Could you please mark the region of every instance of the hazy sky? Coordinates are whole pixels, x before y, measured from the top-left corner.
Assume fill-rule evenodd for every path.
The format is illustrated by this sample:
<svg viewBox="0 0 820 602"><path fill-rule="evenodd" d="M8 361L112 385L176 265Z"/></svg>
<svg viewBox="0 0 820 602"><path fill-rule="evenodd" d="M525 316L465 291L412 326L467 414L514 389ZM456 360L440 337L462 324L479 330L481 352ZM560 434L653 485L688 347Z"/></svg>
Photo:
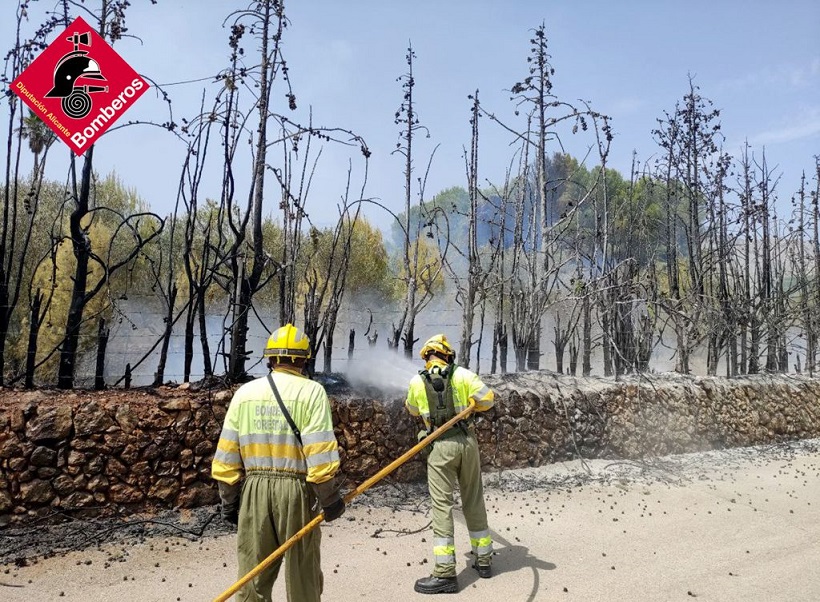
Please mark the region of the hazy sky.
<svg viewBox="0 0 820 602"><path fill-rule="evenodd" d="M784 174L778 190L783 203L797 190L801 170L811 173L820 145L820 3L815 0L557 1L417 0L413 2L347 0L285 2L291 25L285 33L285 55L302 116L311 107L316 124L348 128L363 136L372 151L366 193L399 212L403 205L403 158L391 154L399 135L393 118L402 98L397 78L406 71L405 54L409 41L414 46L417 111L431 138L419 141L415 176L422 175L433 146L440 144L429 173L426 198L447 187L465 183L463 148L470 145L469 95L479 88L483 107L511 120L514 107L506 90L526 76L531 30L545 22L555 74L553 91L562 101L589 100L595 109L612 117L615 136L609 165L628 174L633 149L644 162L658 151L651 134L657 120L687 93L689 75L721 113L726 149L734 154L747 138L758 157L764 145L769 166ZM123 40L115 49L140 73L162 84L209 77L226 65L228 52L223 21L230 9L245 7L247 2L222 0L161 0L154 6L147 0L135 0L127 15L129 30L143 41ZM95 149L95 167L101 174L114 170L161 214L172 211L184 146L157 128L135 126L102 136ZM316 223L326 226L342 193L348 165L345 154L327 149L322 157L307 209ZM485 119L481 123L481 180L500 183L511 152L509 135ZM196 113L205 82L170 86L176 120ZM149 91L125 117L164 120L162 101ZM0 35L3 50L11 46L15 0L1 0ZM55 148L49 176L64 179L68 148ZM218 198L219 164L212 162L205 195ZM565 140L568 151L581 156L592 138ZM371 206L366 215L380 227L389 227L390 217ZM32 18L58 3L53 0L32 2ZM287 112L282 87L274 95L280 112ZM277 201L271 195L268 211L275 216ZM209 102L216 92L212 85L205 94ZM361 180L360 162L353 173Z"/></svg>

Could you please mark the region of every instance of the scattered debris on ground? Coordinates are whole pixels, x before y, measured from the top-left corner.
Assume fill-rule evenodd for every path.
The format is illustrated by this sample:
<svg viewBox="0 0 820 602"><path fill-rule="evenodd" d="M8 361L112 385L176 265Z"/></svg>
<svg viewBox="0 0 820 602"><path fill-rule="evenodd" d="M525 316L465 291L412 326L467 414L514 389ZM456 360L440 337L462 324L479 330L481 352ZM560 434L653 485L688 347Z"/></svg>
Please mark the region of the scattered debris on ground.
<svg viewBox="0 0 820 602"><path fill-rule="evenodd" d="M590 484L596 484L626 488L660 482L673 487L683 487L709 473L712 479L731 479L734 471L743 463L779 460L786 462L796 454L815 453L820 450L820 438L761 446L729 449L637 460L579 460L531 468L484 472L485 487L495 495L540 490L568 490ZM151 537L172 536L199 543L205 538L233 532L234 528L220 519L218 506L206 506L190 510L169 510L153 515L135 515L117 518L78 519L57 512L24 527L0 529L0 564L23 566L38 559L121 542L140 543ZM352 504L367 508L379 507L423 514L429 513L429 499L424 482L398 483L387 480L356 498ZM371 536L382 537L388 535L387 529L377 529Z"/></svg>

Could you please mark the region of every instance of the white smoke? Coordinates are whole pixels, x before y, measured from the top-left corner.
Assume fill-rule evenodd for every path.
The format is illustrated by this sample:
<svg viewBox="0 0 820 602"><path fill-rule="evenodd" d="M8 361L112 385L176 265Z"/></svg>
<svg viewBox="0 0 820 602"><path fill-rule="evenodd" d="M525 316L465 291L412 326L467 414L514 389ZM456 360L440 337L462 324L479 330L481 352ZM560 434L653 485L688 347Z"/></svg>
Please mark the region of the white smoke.
<svg viewBox="0 0 820 602"><path fill-rule="evenodd" d="M344 372L350 384L355 387L360 386L373 387L386 392L397 393L405 393L412 377L418 373L424 367L421 360L416 361L406 358L401 350L392 350L380 347L367 348L357 351L353 359L346 362Z"/></svg>

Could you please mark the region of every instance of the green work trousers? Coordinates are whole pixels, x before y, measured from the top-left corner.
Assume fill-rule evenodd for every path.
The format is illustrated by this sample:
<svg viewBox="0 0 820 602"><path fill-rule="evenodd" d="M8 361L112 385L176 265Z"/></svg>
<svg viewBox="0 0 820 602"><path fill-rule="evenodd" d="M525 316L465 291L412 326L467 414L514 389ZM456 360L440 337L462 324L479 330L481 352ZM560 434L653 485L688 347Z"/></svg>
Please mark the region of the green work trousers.
<svg viewBox="0 0 820 602"><path fill-rule="evenodd" d="M243 484L239 514L237 541L239 577L244 576L315 517L319 512L314 496L303 479L293 477L250 472ZM323 577L320 566L320 550L321 534L318 526L303 537L284 554L287 597L288 602L320 602L323 586ZM280 559L262 572L239 591L235 599L240 602L270 602L272 589L282 563Z"/></svg>
<svg viewBox="0 0 820 602"><path fill-rule="evenodd" d="M427 461L428 485L432 503L432 521L434 536L434 554L436 562L433 576L448 577L456 576L453 510L455 485L459 486L463 511L474 551L482 562L489 562L492 554L492 544L489 536L487 516L484 500L478 442L473 434L466 434L454 427L453 432L434 442Z"/></svg>

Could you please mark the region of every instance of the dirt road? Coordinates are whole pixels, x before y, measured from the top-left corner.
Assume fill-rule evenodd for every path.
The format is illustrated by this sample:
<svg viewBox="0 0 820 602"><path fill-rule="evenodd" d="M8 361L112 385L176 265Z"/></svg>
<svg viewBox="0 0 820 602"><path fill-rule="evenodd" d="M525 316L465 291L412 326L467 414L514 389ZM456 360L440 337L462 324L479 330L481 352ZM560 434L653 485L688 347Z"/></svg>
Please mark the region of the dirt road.
<svg viewBox="0 0 820 602"><path fill-rule="evenodd" d="M697 600L726 602L783 600L791 602L820 601L820 439L783 445L668 457L641 464L597 460L485 475L487 502L496 548L493 579L481 581L469 566L469 544L462 516L456 513L460 592L445 599L480 601L644 601ZM141 535L16 566L7 552L14 545L24 557L19 535L0 537L0 552L5 546L7 563L0 568L0 601L206 601L227 588L236 576L233 534L177 537ZM341 519L323 527L324 600L331 602L423 600L427 597L413 592L413 581L429 573L431 553L429 506L422 487L389 485L359 498ZM99 538L122 537L121 528L99 534ZM273 599L284 600L282 578ZM183 520L168 532L188 528Z"/></svg>

